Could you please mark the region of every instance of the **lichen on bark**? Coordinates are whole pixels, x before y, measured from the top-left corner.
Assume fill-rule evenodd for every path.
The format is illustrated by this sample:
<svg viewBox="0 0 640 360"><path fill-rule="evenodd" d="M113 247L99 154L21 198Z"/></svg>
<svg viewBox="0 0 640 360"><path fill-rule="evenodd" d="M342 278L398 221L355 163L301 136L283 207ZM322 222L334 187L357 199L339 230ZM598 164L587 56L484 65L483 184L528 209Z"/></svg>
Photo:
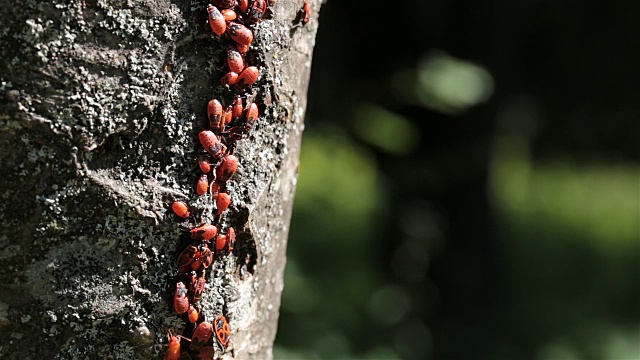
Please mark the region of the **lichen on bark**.
<svg viewBox="0 0 640 360"><path fill-rule="evenodd" d="M231 101L231 93L218 83L224 71L224 42L208 34L204 1L10 1L0 0L3 23L0 35L1 52L0 151L0 264L0 358L120 359L157 358L164 352L163 339L169 329L179 330L184 322L172 312L170 304L175 278L175 256L188 229L202 221L214 221L212 200L195 196L197 132L206 126L205 103L214 96ZM234 202L221 223L236 227L239 233L236 254L218 257L209 275L201 306L207 318L224 312L233 328L232 344L225 357L268 359L275 335L285 259L286 240L292 206L311 58L317 24L316 20L301 28L294 20L301 3L291 0L280 0L257 27L251 58L262 70L262 77L247 97L261 105L262 114L256 127L235 149L241 165L228 186ZM183 223L170 213L169 203L178 198L187 199L198 216Z"/></svg>

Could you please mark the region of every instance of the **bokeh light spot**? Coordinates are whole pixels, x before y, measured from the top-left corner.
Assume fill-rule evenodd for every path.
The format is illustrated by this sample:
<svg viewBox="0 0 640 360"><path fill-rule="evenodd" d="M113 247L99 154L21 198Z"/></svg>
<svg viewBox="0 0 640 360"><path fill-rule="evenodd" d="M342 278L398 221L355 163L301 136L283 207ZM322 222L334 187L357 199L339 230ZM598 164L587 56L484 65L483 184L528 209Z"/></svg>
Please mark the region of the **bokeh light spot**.
<svg viewBox="0 0 640 360"><path fill-rule="evenodd" d="M489 99L493 92L494 85L492 77L488 71L482 67L471 62L455 58L443 53L435 53L424 58L419 66L418 73L418 81L416 91L419 99L425 106L444 113L458 113Z"/></svg>
<svg viewBox="0 0 640 360"><path fill-rule="evenodd" d="M359 137L371 144L390 154L403 155L411 152L415 150L419 144L419 131L415 125L405 117L389 111L381 107L371 104L366 104L359 107L356 111L353 123L354 130Z"/></svg>
<svg viewBox="0 0 640 360"><path fill-rule="evenodd" d="M392 325L396 324L405 318L407 314L410 310L412 305L410 296L404 288L396 285L387 285L377 290L371 297L369 300L368 309L375 321L387 325Z"/></svg>

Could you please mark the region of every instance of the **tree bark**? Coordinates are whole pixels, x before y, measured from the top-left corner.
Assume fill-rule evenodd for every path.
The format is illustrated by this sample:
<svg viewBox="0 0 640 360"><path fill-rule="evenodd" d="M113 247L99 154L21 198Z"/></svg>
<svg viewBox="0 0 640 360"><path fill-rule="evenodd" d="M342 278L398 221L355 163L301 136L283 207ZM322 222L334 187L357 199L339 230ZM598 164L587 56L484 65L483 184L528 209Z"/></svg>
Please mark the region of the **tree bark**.
<svg viewBox="0 0 640 360"><path fill-rule="evenodd" d="M197 196L193 190L197 176L198 132L207 126L205 106L211 97L231 101L234 94L219 83L225 68L225 45L228 40L212 36L207 26L205 1L130 0L126 1L0 1L0 15L3 20L1 43L0 158L0 264L0 359L109 359L160 358L165 351L167 330L179 333L185 322L172 311L171 303L176 280L176 254L186 243L184 233L201 222L216 221L211 199ZM283 283L286 242L294 194L312 51L318 22L314 19L304 27L296 20L303 1L279 0L254 31L255 39L248 57L251 64L260 67L262 75L247 97L260 105L261 115L255 128L239 142L235 152L241 165L227 187L234 201L220 222L239 231L235 253L218 257L210 269L201 307L207 320L224 313L232 328L232 340L223 357L271 359ZM174 199L187 199L195 215L187 221L178 221L168 208ZM321 1L310 1L316 11Z"/></svg>

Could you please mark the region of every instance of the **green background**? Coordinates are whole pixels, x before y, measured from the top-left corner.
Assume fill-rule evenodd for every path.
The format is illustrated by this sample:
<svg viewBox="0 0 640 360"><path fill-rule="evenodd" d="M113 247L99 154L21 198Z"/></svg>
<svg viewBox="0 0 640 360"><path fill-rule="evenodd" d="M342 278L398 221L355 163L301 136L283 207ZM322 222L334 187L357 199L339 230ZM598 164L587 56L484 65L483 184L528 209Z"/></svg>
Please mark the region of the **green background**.
<svg viewBox="0 0 640 360"><path fill-rule="evenodd" d="M323 6L314 58L297 193L288 247L288 257L275 357L283 359L640 359L640 113L638 103L640 49L638 45L640 1L416 1L402 2L331 0Z"/></svg>

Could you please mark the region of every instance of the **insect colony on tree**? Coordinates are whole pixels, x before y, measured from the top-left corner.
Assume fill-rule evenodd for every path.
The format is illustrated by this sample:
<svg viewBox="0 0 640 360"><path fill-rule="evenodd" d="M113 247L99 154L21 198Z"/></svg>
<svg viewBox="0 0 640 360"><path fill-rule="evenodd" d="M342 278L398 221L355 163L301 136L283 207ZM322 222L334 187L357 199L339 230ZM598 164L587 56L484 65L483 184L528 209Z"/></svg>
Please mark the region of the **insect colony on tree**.
<svg viewBox="0 0 640 360"><path fill-rule="evenodd" d="M209 194L216 205L216 215L222 215L233 201L225 185L237 171L239 160L233 153L235 143L252 130L261 114L257 103L247 103L242 94L260 78L260 70L255 66L250 66L245 59L254 37L251 27L261 21L268 7L275 6L275 0L214 0L207 6L208 22L213 33L218 36L228 35L228 44L226 52L226 61L229 71L221 78L221 83L237 93L232 104L225 107L218 99L211 99L206 106L209 128L198 132L199 141L205 152L198 157L198 166L201 172L195 187L198 196ZM226 233L213 224L202 224L190 230L190 236L193 241L179 255L177 261L179 281L176 282L173 300L174 311L196 327L190 334L174 335L169 330L167 351L165 356L166 360L191 359L193 354L198 359L213 359L216 354L214 339L224 353L230 342L231 328L225 316L217 315L211 324L199 310L197 303L201 300L206 283L205 270L212 265L216 256L233 253L237 234L233 227L227 227ZM189 205L185 201L177 200L171 204L172 211L181 218L188 220L191 214ZM305 1L301 10L304 15L300 21L303 25L309 22L310 5ZM189 347L181 346L181 339L190 342Z"/></svg>

